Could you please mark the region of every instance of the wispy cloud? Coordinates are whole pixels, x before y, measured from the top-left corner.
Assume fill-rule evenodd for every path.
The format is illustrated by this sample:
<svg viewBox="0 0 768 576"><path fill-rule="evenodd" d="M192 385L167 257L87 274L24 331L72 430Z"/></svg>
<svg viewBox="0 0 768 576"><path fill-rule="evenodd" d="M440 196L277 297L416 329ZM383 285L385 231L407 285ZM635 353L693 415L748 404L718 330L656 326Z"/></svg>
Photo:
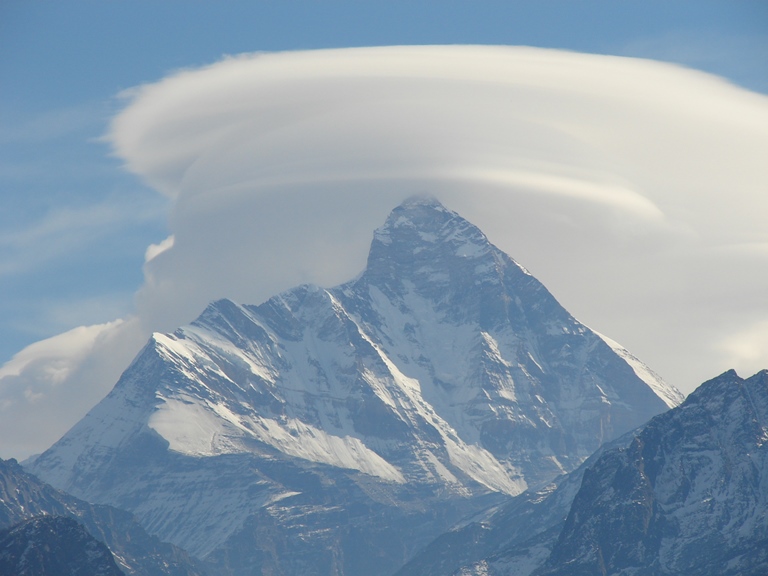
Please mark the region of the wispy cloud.
<svg viewBox="0 0 768 576"><path fill-rule="evenodd" d="M145 252L145 263L147 263L155 258L159 255L173 247L175 240L174 236L172 234L157 244L152 244L148 246Z"/></svg>
<svg viewBox="0 0 768 576"><path fill-rule="evenodd" d="M51 110L30 118L25 118L19 121L5 121L0 127L0 145L17 144L37 144L57 139L72 133L87 130L97 131L108 121L110 114L114 112L110 104L101 102L91 102L82 105Z"/></svg>
<svg viewBox="0 0 768 576"><path fill-rule="evenodd" d="M79 253L84 248L98 244L99 240L114 233L116 229L125 228L142 222L158 220L162 213L158 204L138 205L135 198L113 197L96 203L73 207L63 207L52 210L35 220L7 226L0 233L0 276L12 274L20 274L39 267L47 262L75 253Z"/></svg>

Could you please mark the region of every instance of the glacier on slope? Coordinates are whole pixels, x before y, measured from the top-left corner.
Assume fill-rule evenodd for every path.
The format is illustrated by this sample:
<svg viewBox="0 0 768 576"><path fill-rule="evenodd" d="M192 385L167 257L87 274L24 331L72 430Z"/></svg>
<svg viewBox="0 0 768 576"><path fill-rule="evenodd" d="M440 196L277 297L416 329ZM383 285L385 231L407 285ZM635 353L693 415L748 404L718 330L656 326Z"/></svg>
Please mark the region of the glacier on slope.
<svg viewBox="0 0 768 576"><path fill-rule="evenodd" d="M201 557L214 557L233 543L255 537L254 518L268 514L279 535L316 504L324 515L313 533L294 533L291 546L331 538L321 524L356 497L396 514L417 514L429 528L381 554L404 555L450 520L449 513L438 519L413 508L413 497L452 503L454 515L471 510L473 499L495 493L514 495L573 469L606 441L617 437L681 401L683 397L622 348L576 321L533 276L489 242L480 230L433 199L413 198L396 208L375 233L365 271L355 280L332 289L300 285L257 306L242 306L225 299L211 304L196 321L170 334L155 334L109 395L31 466L42 479L84 498L128 508L151 531ZM335 542L340 554L329 558L325 570L352 574L348 544ZM364 518L353 538L367 540ZM278 554L259 560L283 566ZM380 566L397 566L402 556Z"/></svg>

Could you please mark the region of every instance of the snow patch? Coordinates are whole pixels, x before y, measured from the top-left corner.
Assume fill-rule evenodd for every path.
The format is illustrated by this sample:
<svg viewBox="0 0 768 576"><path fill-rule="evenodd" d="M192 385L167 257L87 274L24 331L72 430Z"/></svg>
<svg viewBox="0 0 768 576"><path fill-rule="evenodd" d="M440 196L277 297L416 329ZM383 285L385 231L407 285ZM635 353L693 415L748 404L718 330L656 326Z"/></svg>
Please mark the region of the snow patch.
<svg viewBox="0 0 768 576"><path fill-rule="evenodd" d="M663 381L661 377L617 342L598 332L593 330L594 333L598 336L619 356L631 367L637 376L651 388L654 392L669 408L673 408L679 405L684 399L683 394L673 386Z"/></svg>
<svg viewBox="0 0 768 576"><path fill-rule="evenodd" d="M235 414L222 404L204 403L192 397L162 398L162 403L149 419L148 425L169 442L171 450L192 456L212 456L221 454L249 452L242 439L248 436L289 455L307 460L355 470L390 481L400 483L406 482L403 475L393 466L366 446L357 438L334 436L294 418L282 422L257 416Z"/></svg>
<svg viewBox="0 0 768 576"><path fill-rule="evenodd" d="M284 422L258 417L243 418L243 422L254 437L286 454L312 461L355 470L393 482L404 483L405 479L400 471L380 456L365 446L360 439L348 436L342 437L332 435L296 419L288 419Z"/></svg>
<svg viewBox="0 0 768 576"><path fill-rule="evenodd" d="M219 417L209 409L190 399L162 398L163 402L149 418L148 426L168 441L170 450L192 456L210 456L221 454L242 452L230 438L244 435L235 426Z"/></svg>
<svg viewBox="0 0 768 576"><path fill-rule="evenodd" d="M489 248L487 243L477 243L471 239L467 239L456 248L455 255L464 258L472 258L481 256L487 254Z"/></svg>

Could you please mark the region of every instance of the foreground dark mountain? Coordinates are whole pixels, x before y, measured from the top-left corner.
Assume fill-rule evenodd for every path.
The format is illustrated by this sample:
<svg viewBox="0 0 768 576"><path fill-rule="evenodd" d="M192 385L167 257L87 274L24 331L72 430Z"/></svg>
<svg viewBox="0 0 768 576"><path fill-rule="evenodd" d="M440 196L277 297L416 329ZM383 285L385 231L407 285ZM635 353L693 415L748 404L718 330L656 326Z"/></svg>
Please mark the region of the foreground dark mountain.
<svg viewBox="0 0 768 576"><path fill-rule="evenodd" d="M55 516L43 516L27 520L9 530L0 530L0 575L7 576L123 576L108 548L89 534L82 525L70 518Z"/></svg>
<svg viewBox="0 0 768 576"><path fill-rule="evenodd" d="M85 499L132 510L150 532L236 574L391 574L419 549L461 517L573 469L606 441L617 437L679 402L682 397L627 352L573 319L534 277L495 247L474 226L433 200L413 199L396 208L374 236L366 269L356 280L331 290L301 285L258 306L240 306L224 299L211 305L196 321L172 334L155 334L107 397L31 467L42 478Z"/></svg>
<svg viewBox="0 0 768 576"><path fill-rule="evenodd" d="M134 574L142 576L195 576L202 573L186 553L147 534L130 513L103 505L92 505L53 488L22 469L15 460L0 461L0 529L10 530L10 542L19 543L28 538L28 543L33 546L43 537L42 548L36 548L34 554L39 562L57 562L63 558L57 551L59 546L82 544L81 551L93 549L89 538L81 537L81 530L72 528L65 520L74 521L94 539L107 545L116 558L119 566L128 575ZM72 540L45 541L52 529L55 533L60 527L67 527L66 531L53 536L71 537ZM53 556L49 560L45 558L46 545ZM7 559L16 557L12 555L1 556ZM0 574L15 574L11 571Z"/></svg>
<svg viewBox="0 0 768 576"><path fill-rule="evenodd" d="M563 480L553 493L526 494L483 518L440 537L403 569L402 574L488 574L550 576L613 575L652 576L677 575L718 576L723 575L756 576L768 573L768 371L763 371L744 381L731 371L702 385L679 407L657 417L637 432L604 450Z"/></svg>

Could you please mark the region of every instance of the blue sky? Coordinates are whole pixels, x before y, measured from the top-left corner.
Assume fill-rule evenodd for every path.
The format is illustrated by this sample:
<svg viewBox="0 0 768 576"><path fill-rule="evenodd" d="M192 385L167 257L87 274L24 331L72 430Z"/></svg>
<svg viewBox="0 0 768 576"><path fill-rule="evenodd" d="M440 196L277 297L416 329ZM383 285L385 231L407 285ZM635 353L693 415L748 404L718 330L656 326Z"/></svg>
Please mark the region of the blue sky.
<svg viewBox="0 0 768 576"><path fill-rule="evenodd" d="M103 396L151 330L170 330L196 316L205 298L232 297L253 303L248 283L260 282L260 299L296 280L290 254L325 234L318 218L344 226L344 218L358 218L355 244L345 236L306 280L340 282L357 272L372 228L394 204L389 192L352 206L327 189L315 209L305 194L293 246L282 246L281 281L241 275L230 284L217 249L228 251L233 269L252 258L268 262L270 239L228 235L230 222L259 217L266 230L272 224L269 214L290 213L290 201L203 195L211 210L210 229L195 236L194 226L206 226L205 215L188 211L189 188L178 200L140 180L166 175L151 159L164 156L163 141L183 150L187 142L165 117L147 116L145 104L170 103L167 113L190 121L204 145L206 104L178 87L187 83L200 93L213 88L217 105L238 107L225 90L206 84L228 67L217 63L225 56L246 53L395 45L464 44L527 46L658 60L708 72L759 94L768 94L768 3L761 1L314 2L116 1L53 1L3 0L0 9L0 420L11 431L28 422L28 444L0 444L0 456L24 455L46 447ZM687 393L703 380L738 364L751 371L768 359L768 307L765 301L768 237L757 217L768 204L760 186L768 181L758 148L768 141L768 100L678 68L560 54L553 58L592 70L634 70L626 80L639 88L638 98L619 80L595 76L579 81L591 100L583 101L562 89L567 66L552 86L553 117L568 105L585 119L578 134L591 135L588 108L601 135L594 149L558 148L569 143L535 127L529 134L582 169L605 169L620 197L663 212L666 228L630 220L606 224L606 213L569 199L510 195L495 216L461 191L449 207L476 218L490 237L539 277L575 316L621 342ZM251 163L208 156L194 173L221 187L233 168L247 178ZM275 166L294 161L317 132L304 134L275 153ZM494 130L449 122L440 127L473 131L491 156L498 155ZM273 157L246 130L220 153L261 150L261 159ZM258 63L242 58L233 67L244 74L232 87L253 95L252 64L260 83ZM473 86L440 102L462 112L475 106ZM509 227L503 211L538 214L530 230ZM416 118L436 100L414 92L413 105L400 118ZM351 130L326 147L331 153L359 143ZM349 74L361 52L345 51L339 73ZM303 112L277 99L266 104L294 118ZM390 161L401 149L396 135L380 149ZM338 106L348 95L337 86L322 106ZM375 84L385 90L412 89L408 81ZM425 142L449 155L436 131ZM348 247L353 262L345 267L335 262ZM152 260L160 243L175 255ZM292 55L287 66L306 66L306 56ZM214 286L208 277L218 265L223 284ZM557 172L534 183L563 184ZM366 117L373 129L390 128L374 118ZM519 63L519 51L498 57ZM33 418L58 422L47 429ZM145 141L146 148L132 146L134 136ZM174 245L168 234L187 236ZM342 114L351 129L360 123ZM519 105L539 105L520 96ZM649 112L646 124L633 116ZM176 316L166 311L182 301ZM416 151L419 163L432 160ZM634 136L621 138L624 125Z"/></svg>

